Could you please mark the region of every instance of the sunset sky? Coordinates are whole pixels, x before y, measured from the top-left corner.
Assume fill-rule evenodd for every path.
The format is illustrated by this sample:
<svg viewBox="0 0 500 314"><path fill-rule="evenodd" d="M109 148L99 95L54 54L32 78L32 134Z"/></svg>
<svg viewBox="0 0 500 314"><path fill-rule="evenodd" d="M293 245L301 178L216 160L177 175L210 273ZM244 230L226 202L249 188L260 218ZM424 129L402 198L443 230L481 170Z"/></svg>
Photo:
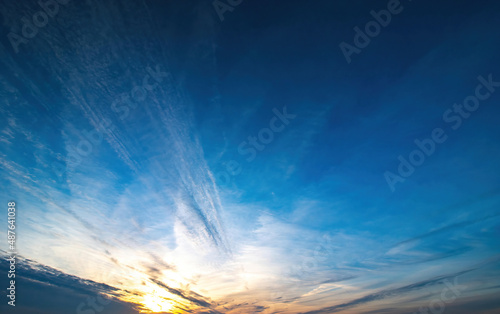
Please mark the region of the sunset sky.
<svg viewBox="0 0 500 314"><path fill-rule="evenodd" d="M346 313L500 313L500 270L500 1L341 1L255 0L187 1L143 0L46 2L52 5L44 8L36 1L0 1L2 33L0 40L0 198L3 209L0 218L0 283L3 293L0 312L21 314L254 313ZM17 245L16 307L9 306L5 291L8 286L7 202L16 201ZM365 28L381 10L393 11L389 21L370 39ZM46 25L31 27L37 31L29 34L22 24L36 19L37 12L48 12ZM346 56L341 43L358 51Z"/></svg>

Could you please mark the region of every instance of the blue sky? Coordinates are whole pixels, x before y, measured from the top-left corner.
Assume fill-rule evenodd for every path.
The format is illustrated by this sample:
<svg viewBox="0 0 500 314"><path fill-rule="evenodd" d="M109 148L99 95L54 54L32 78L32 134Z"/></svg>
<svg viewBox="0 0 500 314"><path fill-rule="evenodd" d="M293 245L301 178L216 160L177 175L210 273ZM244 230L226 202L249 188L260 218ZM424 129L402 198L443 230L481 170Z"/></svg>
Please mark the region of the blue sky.
<svg viewBox="0 0 500 314"><path fill-rule="evenodd" d="M0 41L0 175L4 183L0 196L5 205L13 199L17 205L18 298L15 310L4 300L0 305L2 313L411 313L493 313L498 312L499 272L500 132L500 86L498 2L440 1L401 1L399 13L348 62L339 46L343 42L354 45L355 27L362 29L374 18L369 11L387 10L390 1L333 1L243 1L224 13L222 22L212 2L151 1L69 2L58 7L33 37L13 46L11 34L23 34L23 17L32 18L41 8L36 2L10 3L2 0L2 35ZM419 142L432 138L435 129L442 129L441 140L408 177L398 172L400 157L409 161ZM454 106L479 97L477 109L460 114ZM0 265L0 284L7 287L7 263L4 257ZM89 299L107 295L109 302L91 308ZM1 256L10 254L6 240L0 241ZM388 185L387 171L402 179ZM7 231L7 214L0 216L1 230Z"/></svg>

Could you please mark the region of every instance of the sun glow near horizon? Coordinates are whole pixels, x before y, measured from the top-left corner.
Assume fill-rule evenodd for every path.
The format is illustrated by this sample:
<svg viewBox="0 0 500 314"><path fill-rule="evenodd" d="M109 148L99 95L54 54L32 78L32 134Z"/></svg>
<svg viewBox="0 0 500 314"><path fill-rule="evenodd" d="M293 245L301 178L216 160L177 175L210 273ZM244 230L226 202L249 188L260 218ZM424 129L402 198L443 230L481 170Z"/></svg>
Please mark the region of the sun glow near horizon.
<svg viewBox="0 0 500 314"><path fill-rule="evenodd" d="M173 309L174 305L174 303L170 300L166 300L162 297L156 294L148 294L143 298L142 305L148 309L150 311L145 311L143 310L140 312L145 313L159 313L169 311ZM176 313L182 313L180 312L173 312Z"/></svg>

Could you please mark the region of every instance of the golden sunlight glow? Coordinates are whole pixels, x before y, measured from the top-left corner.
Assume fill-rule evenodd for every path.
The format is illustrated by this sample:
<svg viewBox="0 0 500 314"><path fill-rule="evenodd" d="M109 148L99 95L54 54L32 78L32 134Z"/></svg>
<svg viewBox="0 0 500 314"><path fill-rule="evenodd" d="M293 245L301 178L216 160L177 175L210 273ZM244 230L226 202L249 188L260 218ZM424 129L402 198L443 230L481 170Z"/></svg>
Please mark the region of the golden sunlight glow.
<svg viewBox="0 0 500 314"><path fill-rule="evenodd" d="M166 300L163 298L155 294L149 294L144 297L142 304L151 311L154 312L165 312L171 310L173 306L173 302Z"/></svg>

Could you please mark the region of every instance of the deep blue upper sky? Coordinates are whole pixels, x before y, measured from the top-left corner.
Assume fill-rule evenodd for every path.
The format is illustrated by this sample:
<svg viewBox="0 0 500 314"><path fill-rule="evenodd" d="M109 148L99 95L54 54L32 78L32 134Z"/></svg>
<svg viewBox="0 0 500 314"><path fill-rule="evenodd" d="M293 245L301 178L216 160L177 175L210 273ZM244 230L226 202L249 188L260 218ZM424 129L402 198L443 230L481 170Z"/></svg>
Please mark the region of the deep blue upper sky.
<svg viewBox="0 0 500 314"><path fill-rule="evenodd" d="M87 296L102 294L116 298L104 313L148 311L182 313L189 309L197 313L414 313L438 299L449 313L498 312L500 204L500 68L499 3L495 1L401 1L389 23L360 50L346 58L340 44L355 46L356 27L361 29L374 20L371 11L387 10L395 1L243 1L219 17L212 1L77 1L62 4L35 36L13 46L12 35L23 36L23 21L42 9L34 0L20 3L0 1L2 16L0 43L0 177L4 183L0 198L5 204L14 199L18 205L18 251L21 258L18 313L74 313ZM458 281L462 288L453 301L442 299L443 291ZM0 283L5 286L7 263L1 262ZM23 298L23 291L35 291L37 298ZM5 302L0 303L1 313L13 311ZM7 215L0 215L0 226L7 226ZM1 240L0 249L8 253L7 243Z"/></svg>

